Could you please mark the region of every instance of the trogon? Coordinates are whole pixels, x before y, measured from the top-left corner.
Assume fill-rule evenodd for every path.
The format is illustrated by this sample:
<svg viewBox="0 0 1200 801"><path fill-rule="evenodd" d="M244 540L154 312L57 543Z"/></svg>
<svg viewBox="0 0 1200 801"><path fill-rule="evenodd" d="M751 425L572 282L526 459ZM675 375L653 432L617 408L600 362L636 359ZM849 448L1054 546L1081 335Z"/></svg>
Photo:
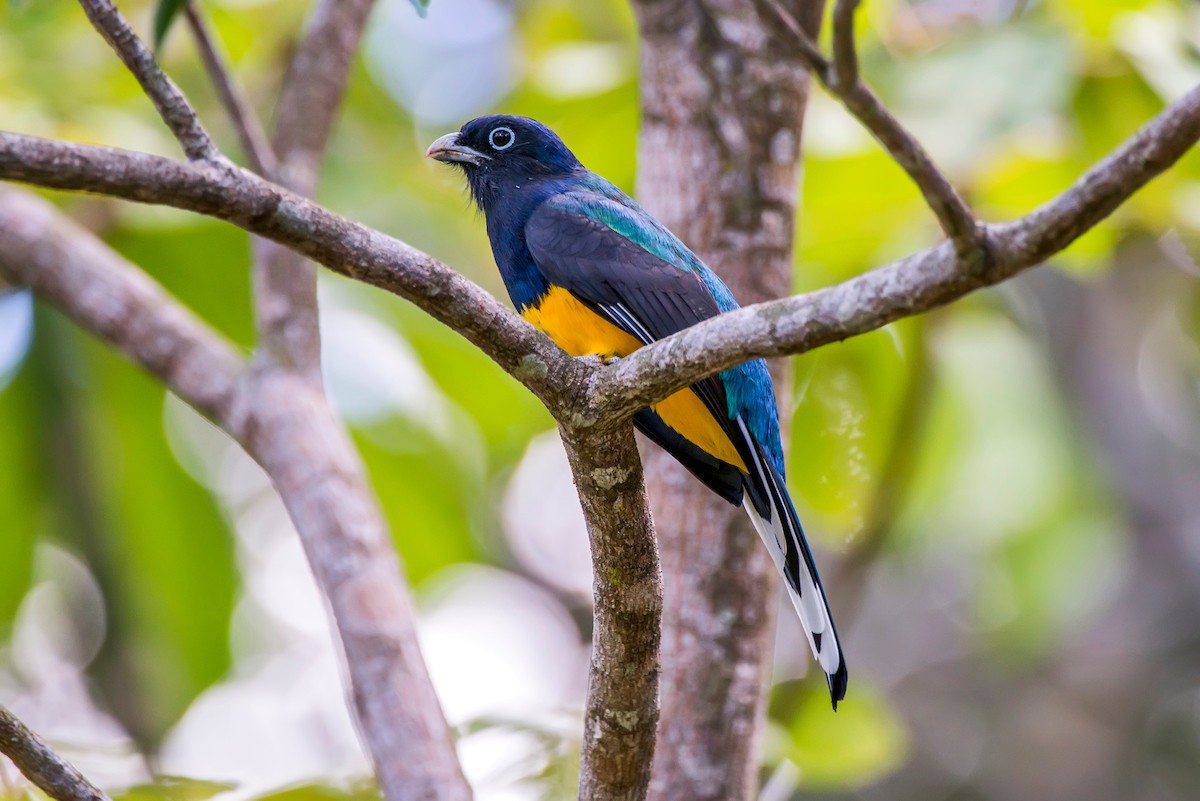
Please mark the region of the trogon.
<svg viewBox="0 0 1200 801"><path fill-rule="evenodd" d="M586 169L553 131L531 118L494 114L475 119L432 143L425 155L462 168L475 204L483 211L493 255L517 312L572 356L624 357L642 346L739 306L724 283L682 242L613 184ZM744 506L782 575L813 652L826 676L834 707L846 694L847 670L830 610L811 552L787 489L776 404L770 377L764 361L756 359L699 382L634 415L635 427L681 462L695 476L729 503Z"/></svg>

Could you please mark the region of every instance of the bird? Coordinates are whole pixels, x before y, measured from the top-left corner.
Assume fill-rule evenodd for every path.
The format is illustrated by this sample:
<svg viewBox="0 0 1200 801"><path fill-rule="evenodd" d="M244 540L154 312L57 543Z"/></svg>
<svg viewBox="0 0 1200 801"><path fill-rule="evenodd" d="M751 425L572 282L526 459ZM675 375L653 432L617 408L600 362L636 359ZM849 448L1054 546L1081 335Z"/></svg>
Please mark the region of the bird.
<svg viewBox="0 0 1200 801"><path fill-rule="evenodd" d="M585 168L557 134L535 119L510 115L488 115L474 119L430 144L425 156L462 169L475 206L482 212L495 261L511 300L520 315L570 355L611 361L713 316L739 308L729 288L684 243L611 182ZM733 505L744 507L782 576L817 663L825 673L834 711L845 696L848 673L826 594L788 489L773 385L765 363L758 358L702 380L635 414L634 427L667 451L713 492Z"/></svg>

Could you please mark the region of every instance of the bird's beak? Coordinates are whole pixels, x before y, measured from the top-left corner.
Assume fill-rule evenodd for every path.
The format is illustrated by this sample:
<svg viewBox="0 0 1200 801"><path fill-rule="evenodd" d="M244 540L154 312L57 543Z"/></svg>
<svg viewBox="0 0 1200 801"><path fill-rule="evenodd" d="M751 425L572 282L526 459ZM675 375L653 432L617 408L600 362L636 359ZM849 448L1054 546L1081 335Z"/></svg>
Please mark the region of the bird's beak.
<svg viewBox="0 0 1200 801"><path fill-rule="evenodd" d="M465 163L477 165L490 158L486 155L467 146L458 144L459 132L452 132L439 138L432 143L425 153L425 157L448 163Z"/></svg>

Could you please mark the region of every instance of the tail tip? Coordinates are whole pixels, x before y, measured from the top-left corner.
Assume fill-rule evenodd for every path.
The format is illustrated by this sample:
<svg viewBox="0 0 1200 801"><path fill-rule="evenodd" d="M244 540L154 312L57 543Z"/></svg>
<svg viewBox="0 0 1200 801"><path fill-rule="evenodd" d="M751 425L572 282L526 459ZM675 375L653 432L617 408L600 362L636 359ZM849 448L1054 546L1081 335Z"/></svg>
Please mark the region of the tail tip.
<svg viewBox="0 0 1200 801"><path fill-rule="evenodd" d="M835 672L827 675L827 681L829 688L833 710L837 711L838 703L845 698L848 681L848 673L843 658Z"/></svg>

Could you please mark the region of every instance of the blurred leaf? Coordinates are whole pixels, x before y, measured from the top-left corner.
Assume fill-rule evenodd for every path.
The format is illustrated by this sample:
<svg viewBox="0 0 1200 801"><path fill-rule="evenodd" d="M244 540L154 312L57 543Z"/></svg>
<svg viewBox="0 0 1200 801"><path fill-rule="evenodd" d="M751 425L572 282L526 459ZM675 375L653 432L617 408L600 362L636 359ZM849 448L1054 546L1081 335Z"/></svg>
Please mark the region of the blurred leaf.
<svg viewBox="0 0 1200 801"><path fill-rule="evenodd" d="M112 796L115 801L206 801L218 795L237 789L237 784L174 776L158 775L153 783L134 786Z"/></svg>
<svg viewBox="0 0 1200 801"><path fill-rule="evenodd" d="M1086 497L1080 493L1062 493L1063 508L1041 520L1038 524L1004 541L986 562L987 569L979 588L977 612L992 642L994 664L1023 665L1042 656L1081 618L1091 611L1106 597L1115 578L1121 545L1120 531L1102 499Z"/></svg>
<svg viewBox="0 0 1200 801"><path fill-rule="evenodd" d="M109 603L110 634L104 650L111 662L98 666L105 693L129 726L144 742L155 743L198 694L226 673L230 663L229 624L237 578L229 530L210 494L187 475L169 450L163 426L164 389L158 382L82 332L72 329L63 332L62 348L80 377L67 398L69 412L82 437L79 469L85 476L94 499L88 546L93 569Z"/></svg>
<svg viewBox="0 0 1200 801"><path fill-rule="evenodd" d="M44 532L47 468L44 449L38 438L28 434L45 430L41 420L45 404L43 382L36 380L44 369L30 358L7 387L0 389L0 479L0 642L6 639L15 614L30 584L35 543Z"/></svg>
<svg viewBox="0 0 1200 801"><path fill-rule="evenodd" d="M1124 14L1154 5L1158 0L1121 0L1121 2L1099 2L1095 0L1048 0L1046 6L1051 15L1061 20L1063 29L1084 40L1087 46L1093 53L1105 50L1109 47L1109 40L1115 25Z"/></svg>
<svg viewBox="0 0 1200 801"><path fill-rule="evenodd" d="M343 786L334 786L323 784L309 784L274 791L255 797L254 801L379 801L382 797L377 785L372 780L362 780Z"/></svg>
<svg viewBox="0 0 1200 801"><path fill-rule="evenodd" d="M1146 122L1162 110L1163 102L1141 77L1126 67L1103 75L1085 76L1076 87L1071 109L1079 139L1084 146L1082 152L1077 151L1072 155L1081 170L1110 153Z"/></svg>
<svg viewBox="0 0 1200 801"><path fill-rule="evenodd" d="M911 370L914 321L905 321L806 356L797 361L795 404L791 430L791 458L788 464L788 481L807 509L818 516L811 528L835 540L844 540L859 533L869 513L881 472L893 443L897 416Z"/></svg>
<svg viewBox="0 0 1200 801"><path fill-rule="evenodd" d="M934 243L939 237L936 221L925 206L918 191L906 174L882 151L873 147L867 151L826 156L814 152L806 162L802 200L798 223L797 291L810 290L849 278Z"/></svg>
<svg viewBox="0 0 1200 801"><path fill-rule="evenodd" d="M808 680L785 681L772 688L769 716L784 725L788 736L784 750L785 756L801 770L801 786L816 790L850 789L869 785L902 765L910 749L909 735L903 723L885 699L865 679L856 678L853 692L833 712L824 682Z"/></svg>
<svg viewBox="0 0 1200 801"><path fill-rule="evenodd" d="M478 426L488 447L490 470L503 469L514 465L520 458L528 441L536 434L553 427L553 420L542 404L527 390L480 351L460 336L451 334L439 323L411 306L401 306L396 308L395 319L409 342L417 351L428 373L447 396L464 409Z"/></svg>
<svg viewBox="0 0 1200 801"><path fill-rule="evenodd" d="M167 34L172 25L189 0L158 0L153 23L153 46L155 51L160 50Z"/></svg>
<svg viewBox="0 0 1200 801"><path fill-rule="evenodd" d="M148 220L129 216L124 208L121 224L108 235L107 241L127 258L146 271L169 292L206 322L237 343L249 348L255 338L250 285L250 242L246 233L232 226L194 215L172 215L154 225Z"/></svg>
<svg viewBox="0 0 1200 801"><path fill-rule="evenodd" d="M421 422L397 416L383 423L355 431L357 445L367 466L372 484L376 489L410 582L417 584L442 568L458 562L477 561L482 555L475 535L477 518L484 519L495 503L489 502L487 488L481 484L481 476L459 460L459 455L447 449Z"/></svg>
<svg viewBox="0 0 1200 801"><path fill-rule="evenodd" d="M915 59L896 63L880 74L881 89L898 114L937 161L958 182L970 175L989 151L1006 136L1030 126L1038 127L1064 107L1076 78L1063 32L1040 24L1021 22L998 28L981 28L958 36L944 46Z"/></svg>
<svg viewBox="0 0 1200 801"><path fill-rule="evenodd" d="M420 17L424 18L427 14L430 3L430 0L411 0L409 1Z"/></svg>

